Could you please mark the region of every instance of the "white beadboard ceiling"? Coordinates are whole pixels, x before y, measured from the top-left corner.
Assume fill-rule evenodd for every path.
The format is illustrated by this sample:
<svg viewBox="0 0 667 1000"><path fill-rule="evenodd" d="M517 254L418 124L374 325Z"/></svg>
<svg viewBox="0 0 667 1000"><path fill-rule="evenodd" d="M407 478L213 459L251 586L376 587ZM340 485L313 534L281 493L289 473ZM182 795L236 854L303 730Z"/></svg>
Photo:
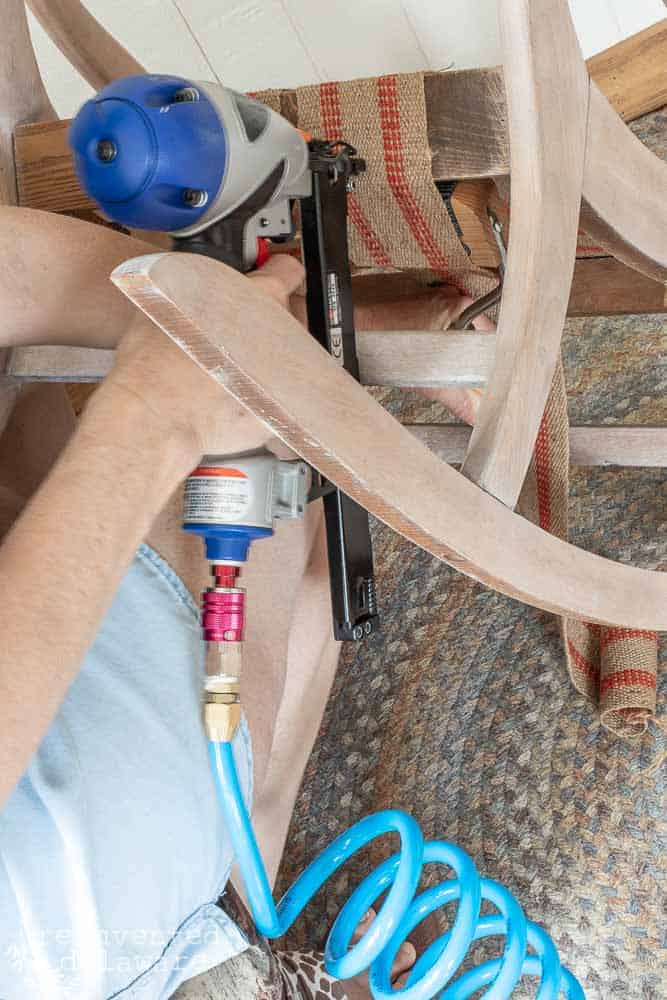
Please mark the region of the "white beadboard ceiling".
<svg viewBox="0 0 667 1000"><path fill-rule="evenodd" d="M241 91L274 86L290 87L313 82L398 71L491 65L500 61L496 17L496 0L86 0L87 8L152 72L171 72L198 79L217 79ZM663 0L569 0L584 55L589 56L662 19L666 15ZM37 56L51 97L61 117L71 116L92 91L59 53L31 15L30 23Z"/></svg>

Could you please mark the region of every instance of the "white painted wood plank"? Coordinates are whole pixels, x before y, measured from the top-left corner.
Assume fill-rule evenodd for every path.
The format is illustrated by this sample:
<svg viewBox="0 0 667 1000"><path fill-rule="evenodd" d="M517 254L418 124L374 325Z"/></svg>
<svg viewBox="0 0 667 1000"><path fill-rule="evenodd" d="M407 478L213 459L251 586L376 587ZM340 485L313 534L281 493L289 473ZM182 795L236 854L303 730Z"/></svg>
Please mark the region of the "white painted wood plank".
<svg viewBox="0 0 667 1000"><path fill-rule="evenodd" d="M403 0L403 4L428 58L430 68L436 70L450 67L463 68L499 64L501 59L496 0L451 0L447 3L437 0Z"/></svg>
<svg viewBox="0 0 667 1000"><path fill-rule="evenodd" d="M184 25L181 17L170 0L93 0L83 0L90 11L149 71L160 73L179 73L185 76L206 77L209 69L196 43Z"/></svg>
<svg viewBox="0 0 667 1000"><path fill-rule="evenodd" d="M428 55L419 40L411 20L407 15L407 5L401 0L338 0L334 3L313 2L313 0L283 0L284 6L318 69L322 79L351 79L356 77L397 72L410 72L429 67Z"/></svg>
<svg viewBox="0 0 667 1000"><path fill-rule="evenodd" d="M609 0L569 0L570 10L584 58L588 58L594 54L621 41L624 37L616 13Z"/></svg>
<svg viewBox="0 0 667 1000"><path fill-rule="evenodd" d="M222 81L240 90L276 86L296 86L321 80L423 68L463 67L498 64L500 57L495 0L343 0L154 0L85 0L89 9L150 71L179 73L201 79L212 79L209 61ZM659 19L666 13L661 0L569 0L584 55L589 56ZM31 32L47 87L59 114L69 117L91 92L31 17ZM175 4L180 7L196 40L182 21Z"/></svg>
<svg viewBox="0 0 667 1000"><path fill-rule="evenodd" d="M664 19L667 15L667 10L663 0L608 0L610 6L614 9L620 28L622 36L627 37L644 29Z"/></svg>
<svg viewBox="0 0 667 1000"><path fill-rule="evenodd" d="M319 68L309 50L300 37L298 29L279 0L177 0L206 53L220 80L227 85L240 90L250 90L281 86L293 87L309 82L315 82L321 78ZM319 2L313 4L312 17L318 18Z"/></svg>

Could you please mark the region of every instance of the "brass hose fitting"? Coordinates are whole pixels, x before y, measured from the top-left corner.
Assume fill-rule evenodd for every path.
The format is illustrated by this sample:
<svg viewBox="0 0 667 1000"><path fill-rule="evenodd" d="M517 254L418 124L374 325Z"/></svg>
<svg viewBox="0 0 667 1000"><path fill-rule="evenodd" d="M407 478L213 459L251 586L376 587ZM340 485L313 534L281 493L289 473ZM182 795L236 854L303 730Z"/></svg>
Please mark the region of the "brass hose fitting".
<svg viewBox="0 0 667 1000"><path fill-rule="evenodd" d="M241 707L239 693L239 683L237 679L221 682L216 682L215 690L206 690L203 711L204 726L208 739L215 742L230 742L233 738L241 721Z"/></svg>

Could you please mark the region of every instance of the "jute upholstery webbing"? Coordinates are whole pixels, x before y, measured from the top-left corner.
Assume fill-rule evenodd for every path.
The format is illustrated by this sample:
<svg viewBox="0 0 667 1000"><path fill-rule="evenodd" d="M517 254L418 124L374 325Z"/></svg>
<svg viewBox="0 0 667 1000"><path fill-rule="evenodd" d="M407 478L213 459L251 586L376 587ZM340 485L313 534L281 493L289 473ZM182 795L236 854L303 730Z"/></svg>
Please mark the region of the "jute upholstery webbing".
<svg viewBox="0 0 667 1000"><path fill-rule="evenodd" d="M568 668L574 687L598 706L603 724L612 731L623 736L641 735L656 706L657 657L657 633L623 628L611 628L563 619L563 636ZM568 534L569 454L567 401L562 367L559 363L538 435L531 474L535 474L538 500L537 520L541 527L564 539Z"/></svg>
<svg viewBox="0 0 667 1000"><path fill-rule="evenodd" d="M350 198L350 253L354 265L384 269L425 269L462 291L477 297L492 288L496 279L472 265L459 240L444 203L432 180L422 74L416 73L304 87L297 91L299 127L328 140L344 139L354 145L367 162L367 169ZM574 686L598 706L604 725L621 736L643 733L648 718L654 713L657 666L657 635L628 629L612 629L565 620L563 630L568 668ZM562 370L559 364L537 441L530 476L535 476L536 500L535 520L546 530L566 539L569 469L567 406Z"/></svg>
<svg viewBox="0 0 667 1000"><path fill-rule="evenodd" d="M383 268L428 269L442 280L476 297L496 285L496 278L473 266L463 248L432 178L422 74L389 76L300 88L297 92L299 126L317 136L331 140L343 138L357 148L367 165L367 170L358 180L356 193L349 200L350 222L350 255L355 265Z"/></svg>

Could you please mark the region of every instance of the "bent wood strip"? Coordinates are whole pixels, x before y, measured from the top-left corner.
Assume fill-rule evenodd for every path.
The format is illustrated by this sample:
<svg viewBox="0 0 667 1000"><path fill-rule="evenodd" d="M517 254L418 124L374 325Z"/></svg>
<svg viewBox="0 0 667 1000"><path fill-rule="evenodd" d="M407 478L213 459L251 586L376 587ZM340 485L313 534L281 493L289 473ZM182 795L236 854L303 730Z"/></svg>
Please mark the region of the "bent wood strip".
<svg viewBox="0 0 667 1000"><path fill-rule="evenodd" d="M493 334L416 331L358 331L356 336L361 382L368 385L418 388L425 387L459 386L480 387L486 384L495 353L495 338ZM24 381L42 381L89 382L101 380L110 371L113 361L113 351L48 345L14 348L6 365L6 374Z"/></svg>
<svg viewBox="0 0 667 1000"><path fill-rule="evenodd" d="M444 463L399 424L315 342L290 314L265 298L247 279L211 260L192 255L157 254L131 260L114 271L111 279L127 297L169 335L194 361L286 443L332 481L392 528L463 572L511 596L553 612L590 621L652 629L667 629L667 575L618 564L570 546L520 517ZM280 363L276 364L276 344L280 344Z"/></svg>
<svg viewBox="0 0 667 1000"><path fill-rule="evenodd" d="M582 223L587 232L614 257L658 281L667 282L667 165L645 147L622 122L595 84L591 82L590 105L585 168L583 179Z"/></svg>
<svg viewBox="0 0 667 1000"><path fill-rule="evenodd" d="M589 81L570 16L567 0L499 0L511 155L511 219L508 259L498 323L496 360L461 472L511 508L516 504L532 455L558 356L574 267L585 150Z"/></svg>
<svg viewBox="0 0 667 1000"><path fill-rule="evenodd" d="M93 89L99 90L115 79L125 76L145 73L143 66L121 46L88 11L79 0L25 0L44 29L62 53Z"/></svg>
<svg viewBox="0 0 667 1000"><path fill-rule="evenodd" d="M569 431L570 463L575 466L602 466L667 468L667 427L627 426L571 426ZM409 431L440 458L451 464L459 464L463 460L471 431L469 427L454 425L405 425Z"/></svg>
<svg viewBox="0 0 667 1000"><path fill-rule="evenodd" d="M0 7L2 18L2 28L0 32L0 204L17 204L17 192L13 145L13 135L17 123L38 120L50 120L56 117L41 79L30 38L23 0L2 0Z"/></svg>

